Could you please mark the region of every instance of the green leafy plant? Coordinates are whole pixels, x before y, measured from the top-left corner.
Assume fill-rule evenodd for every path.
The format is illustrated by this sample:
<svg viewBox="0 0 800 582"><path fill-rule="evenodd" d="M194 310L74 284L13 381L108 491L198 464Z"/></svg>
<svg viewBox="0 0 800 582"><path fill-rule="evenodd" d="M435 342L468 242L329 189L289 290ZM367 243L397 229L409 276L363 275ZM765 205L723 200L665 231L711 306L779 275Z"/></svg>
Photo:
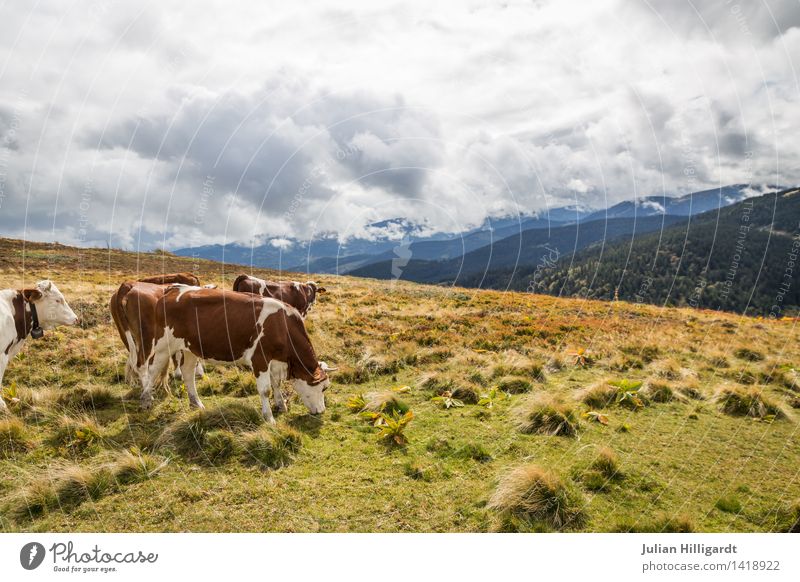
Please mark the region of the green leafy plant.
<svg viewBox="0 0 800 582"><path fill-rule="evenodd" d="M608 382L609 384L618 388L623 391L636 391L641 388L643 381L638 381L626 379L617 380Z"/></svg>
<svg viewBox="0 0 800 582"><path fill-rule="evenodd" d="M507 395L505 392L498 390L498 388L492 388L488 393L481 396L477 403L478 405L483 406L488 409L494 408L495 403L499 400L505 399Z"/></svg>
<svg viewBox="0 0 800 582"><path fill-rule="evenodd" d="M638 390L621 390L618 396L617 403L621 406L630 408L634 410L638 410L644 407L644 402L640 396Z"/></svg>
<svg viewBox="0 0 800 582"><path fill-rule="evenodd" d="M569 354L573 360L573 365L583 367L587 366L591 361L591 359L586 349L584 348L578 348L569 352Z"/></svg>
<svg viewBox="0 0 800 582"><path fill-rule="evenodd" d="M363 394L354 394L349 397L346 404L347 408L352 412L357 413L362 411L366 406L366 402L364 398Z"/></svg>
<svg viewBox="0 0 800 582"><path fill-rule="evenodd" d="M380 412L364 411L360 413L361 417L374 427L381 427L384 423L384 413Z"/></svg>
<svg viewBox="0 0 800 582"><path fill-rule="evenodd" d="M433 401L441 404L443 408L448 409L456 407L463 407L464 405L463 401L453 397L452 393L450 391L446 391L439 396L436 396L431 399Z"/></svg>
<svg viewBox="0 0 800 582"><path fill-rule="evenodd" d="M404 432L407 426L414 417L413 412L409 410L402 415L396 411L389 415L381 413L383 422L380 426L379 439L389 444L399 446L405 446L408 440Z"/></svg>
<svg viewBox="0 0 800 582"><path fill-rule="evenodd" d="M605 425L609 425L609 420L607 416L597 411L591 410L593 411L588 411L582 414L583 418Z"/></svg>
<svg viewBox="0 0 800 582"><path fill-rule="evenodd" d="M6 403L9 407L14 408L18 406L20 402L17 385L14 381L9 384L2 389L2 398Z"/></svg>

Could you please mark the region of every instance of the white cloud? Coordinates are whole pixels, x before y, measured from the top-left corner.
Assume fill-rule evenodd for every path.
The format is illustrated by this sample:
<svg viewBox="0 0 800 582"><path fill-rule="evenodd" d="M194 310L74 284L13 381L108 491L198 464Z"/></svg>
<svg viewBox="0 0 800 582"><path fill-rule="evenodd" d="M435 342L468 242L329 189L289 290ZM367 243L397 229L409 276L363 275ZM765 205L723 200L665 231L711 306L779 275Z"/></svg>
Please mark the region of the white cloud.
<svg viewBox="0 0 800 582"><path fill-rule="evenodd" d="M367 223L401 215L449 231L481 223L484 218L563 204L602 205L655 194L674 194L730 183L797 183L800 179L800 145L795 138L799 110L795 55L800 54L800 7L790 0L740 5L652 0L637 2L410 2L364 8L360 3L246 4L167 1L142 5L117 2L68 5L52 0L32 5L17 3L0 8L0 228L5 235L93 244L185 246L230 240L265 240L332 232L368 235Z"/></svg>

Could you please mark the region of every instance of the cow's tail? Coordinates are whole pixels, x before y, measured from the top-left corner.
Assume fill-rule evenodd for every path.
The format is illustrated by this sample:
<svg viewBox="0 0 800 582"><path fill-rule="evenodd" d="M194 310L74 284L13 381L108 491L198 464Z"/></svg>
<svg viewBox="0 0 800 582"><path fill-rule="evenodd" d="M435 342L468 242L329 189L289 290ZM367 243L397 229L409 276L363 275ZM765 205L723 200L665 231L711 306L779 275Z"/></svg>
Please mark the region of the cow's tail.
<svg viewBox="0 0 800 582"><path fill-rule="evenodd" d="M109 305L113 320L123 344L128 351L128 357L125 367L125 381L130 385L134 385L138 383L138 376L135 371L135 360L134 355L135 351L133 347L129 345L128 337L126 335L122 320L125 318L125 297L132 287L131 283L125 281L112 296Z"/></svg>
<svg viewBox="0 0 800 582"><path fill-rule="evenodd" d="M234 281L233 286L233 290L235 291L239 291L239 287L242 282L247 280L250 278L249 275L242 274L237 277Z"/></svg>

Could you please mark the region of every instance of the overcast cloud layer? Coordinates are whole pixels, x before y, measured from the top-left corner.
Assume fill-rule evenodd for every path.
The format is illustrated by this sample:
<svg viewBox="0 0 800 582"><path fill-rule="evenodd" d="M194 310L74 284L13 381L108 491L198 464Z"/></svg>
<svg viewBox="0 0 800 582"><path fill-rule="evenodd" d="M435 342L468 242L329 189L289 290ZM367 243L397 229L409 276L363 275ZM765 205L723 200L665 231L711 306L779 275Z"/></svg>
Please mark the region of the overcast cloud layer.
<svg viewBox="0 0 800 582"><path fill-rule="evenodd" d="M639 196L682 193L732 183L797 184L800 180L800 80L800 5L797 0L748 2L647 0L582 2L480 2L326 3L207 2L67 2L5 3L0 10L0 235L77 244L172 248L228 241L250 242L285 236L312 237L327 231L359 236L369 222L403 216L452 232L492 217L576 203L598 207Z"/></svg>

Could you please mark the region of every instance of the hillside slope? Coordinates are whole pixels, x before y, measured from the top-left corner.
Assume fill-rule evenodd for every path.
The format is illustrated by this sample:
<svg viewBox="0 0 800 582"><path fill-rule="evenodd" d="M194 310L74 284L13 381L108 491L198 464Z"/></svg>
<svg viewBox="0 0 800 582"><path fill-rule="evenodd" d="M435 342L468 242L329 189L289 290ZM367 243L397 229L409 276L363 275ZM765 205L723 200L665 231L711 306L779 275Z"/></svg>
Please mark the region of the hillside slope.
<svg viewBox="0 0 800 582"><path fill-rule="evenodd" d="M661 229L666 226L685 221L686 217L672 216L651 216L642 218L618 218L585 222L546 229L530 229L502 239L452 259L439 261L419 260L412 254L407 264L398 264L396 260L388 260L355 269L347 274L382 279L393 279L400 273L399 279L411 281L481 287L480 281L485 273L497 270L512 269L516 266L535 264L555 250L561 255L574 252L599 241L615 240Z"/></svg>
<svg viewBox="0 0 800 582"><path fill-rule="evenodd" d="M800 250L800 190L791 189L744 201L718 211L709 212L694 218L690 222L637 238L631 245L624 241L586 250L573 257L565 258L553 267L523 270L512 278L510 288L527 289L534 282L535 291L567 296L588 296L604 299L612 299L616 289L620 298L657 304L698 306L754 314L778 316L800 310L800 270L797 263ZM485 280L487 286L503 288L509 284L510 272L492 272Z"/></svg>

